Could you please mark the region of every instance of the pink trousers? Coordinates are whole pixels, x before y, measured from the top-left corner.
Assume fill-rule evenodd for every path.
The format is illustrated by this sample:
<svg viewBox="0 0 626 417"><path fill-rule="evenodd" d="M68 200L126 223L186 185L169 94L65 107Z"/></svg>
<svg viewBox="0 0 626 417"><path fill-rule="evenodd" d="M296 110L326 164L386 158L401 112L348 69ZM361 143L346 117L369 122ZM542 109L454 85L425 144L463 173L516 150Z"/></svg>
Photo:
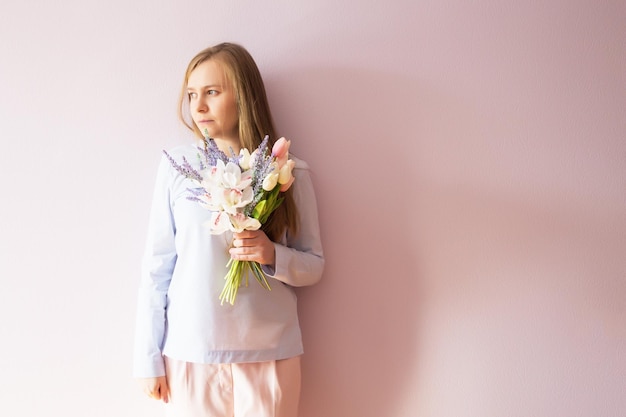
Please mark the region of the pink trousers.
<svg viewBox="0 0 626 417"><path fill-rule="evenodd" d="M300 356L289 359L254 363L220 364L199 364L180 361L165 357L167 379L170 393L170 402L166 405L168 417L297 417L301 383L300 364Z"/></svg>

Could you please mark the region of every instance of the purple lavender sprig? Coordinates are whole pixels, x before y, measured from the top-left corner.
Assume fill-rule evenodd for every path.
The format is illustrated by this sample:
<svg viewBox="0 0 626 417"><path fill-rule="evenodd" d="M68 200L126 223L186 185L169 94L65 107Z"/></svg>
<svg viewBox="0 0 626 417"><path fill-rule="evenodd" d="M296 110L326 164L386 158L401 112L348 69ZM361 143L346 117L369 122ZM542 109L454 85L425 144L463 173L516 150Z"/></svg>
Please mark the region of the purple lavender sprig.
<svg viewBox="0 0 626 417"><path fill-rule="evenodd" d="M187 188L187 190L191 195L187 196L187 200L188 200L201 203L204 201L198 197L206 193L206 191L204 188Z"/></svg>
<svg viewBox="0 0 626 417"><path fill-rule="evenodd" d="M203 179L200 173L189 164L185 157L183 157L183 164L178 164L164 149L163 152L172 165L176 170L178 172L185 177L196 181L201 182Z"/></svg>
<svg viewBox="0 0 626 417"><path fill-rule="evenodd" d="M213 139L209 138L204 138L204 147L197 146L199 153L197 153L197 157L200 168L200 172L201 171L208 167L216 166L218 160L222 160L225 164L230 161L230 162L239 163L240 157L234 155L231 147L231 152L232 156L229 158L224 152L219 149Z"/></svg>
<svg viewBox="0 0 626 417"><path fill-rule="evenodd" d="M216 166L218 159L226 163L232 160L234 158L229 158L224 152L220 150L215 142L212 138L205 138L205 148L198 148L204 158L205 162L208 166Z"/></svg>
<svg viewBox="0 0 626 417"><path fill-rule="evenodd" d="M263 198L265 192L262 187L264 178L274 169L271 164L272 162L272 158L268 151L268 143L269 137L267 134L257 149L257 152L252 169L254 173L254 176L251 184L253 191L253 201L246 207L245 214L249 216L251 215L258 202Z"/></svg>
<svg viewBox="0 0 626 417"><path fill-rule="evenodd" d="M206 167L202 159L202 157L200 153L199 153L197 154L196 154L199 165L199 171L203 171Z"/></svg>

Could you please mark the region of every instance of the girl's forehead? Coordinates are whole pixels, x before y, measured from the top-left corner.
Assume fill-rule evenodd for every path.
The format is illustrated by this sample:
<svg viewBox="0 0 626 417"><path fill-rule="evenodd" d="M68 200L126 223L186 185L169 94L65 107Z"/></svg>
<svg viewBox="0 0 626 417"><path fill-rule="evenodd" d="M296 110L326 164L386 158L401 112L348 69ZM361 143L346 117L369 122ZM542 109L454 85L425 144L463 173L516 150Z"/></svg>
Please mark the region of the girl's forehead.
<svg viewBox="0 0 626 417"><path fill-rule="evenodd" d="M210 59L201 63L190 72L187 83L188 87L197 87L211 85L219 85L223 86L227 85L227 76L224 67L219 61Z"/></svg>

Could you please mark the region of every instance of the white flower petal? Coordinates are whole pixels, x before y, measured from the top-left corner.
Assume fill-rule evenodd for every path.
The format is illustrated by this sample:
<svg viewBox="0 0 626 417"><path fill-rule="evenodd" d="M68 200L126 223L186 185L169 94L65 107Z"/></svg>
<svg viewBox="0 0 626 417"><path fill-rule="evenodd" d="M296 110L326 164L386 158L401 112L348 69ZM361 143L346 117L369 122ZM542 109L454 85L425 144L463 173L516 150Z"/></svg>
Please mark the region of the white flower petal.
<svg viewBox="0 0 626 417"><path fill-rule="evenodd" d="M272 191L276 185L278 181L279 173L277 172L272 172L264 178L262 185L262 188L266 191Z"/></svg>
<svg viewBox="0 0 626 417"><path fill-rule="evenodd" d="M224 212L213 212L211 218L210 222L207 222L210 229L211 234L221 234L228 230L232 229L231 221L228 214Z"/></svg>

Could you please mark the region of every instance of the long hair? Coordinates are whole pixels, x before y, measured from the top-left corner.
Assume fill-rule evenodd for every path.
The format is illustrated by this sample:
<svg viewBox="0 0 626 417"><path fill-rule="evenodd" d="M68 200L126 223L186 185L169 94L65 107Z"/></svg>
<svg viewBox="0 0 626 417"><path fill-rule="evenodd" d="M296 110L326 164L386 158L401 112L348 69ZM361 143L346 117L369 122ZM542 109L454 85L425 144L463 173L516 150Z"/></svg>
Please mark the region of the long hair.
<svg viewBox="0 0 626 417"><path fill-rule="evenodd" d="M238 125L239 137L241 146L252 151L258 147L265 136L269 134L269 144L270 150L277 137L263 81L259 70L254 60L247 50L238 44L230 43L222 43L202 50L190 62L186 71L179 100L178 113L181 121L200 138L204 138L202 133L189 117L189 100L187 92L187 85L190 74L198 65L209 60L214 60L219 63L234 91L238 112ZM298 230L298 212L293 197L291 187L284 195L284 201L272 214L262 229L272 241L278 241L286 230L291 234L296 234Z"/></svg>

